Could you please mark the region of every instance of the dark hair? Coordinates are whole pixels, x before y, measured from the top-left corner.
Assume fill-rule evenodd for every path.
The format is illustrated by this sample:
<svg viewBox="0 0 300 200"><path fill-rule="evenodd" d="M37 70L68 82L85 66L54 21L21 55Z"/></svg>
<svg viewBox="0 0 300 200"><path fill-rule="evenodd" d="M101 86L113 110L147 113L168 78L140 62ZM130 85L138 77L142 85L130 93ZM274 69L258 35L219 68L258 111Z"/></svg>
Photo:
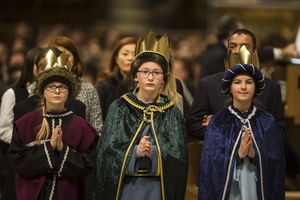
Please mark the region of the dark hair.
<svg viewBox="0 0 300 200"><path fill-rule="evenodd" d="M111 58L110 56L109 66L108 70L104 70L103 72L99 73L97 78L97 82L101 84L101 82L107 79L108 77L113 75L117 73L118 68L118 64L116 63L116 59L118 55L121 48L126 45L131 44L136 44L137 40L136 38L132 37L123 37L125 38L121 38L115 45L112 51Z"/></svg>
<svg viewBox="0 0 300 200"><path fill-rule="evenodd" d="M40 48L33 48L29 50L26 55L22 69L21 76L19 80L16 84L18 86L22 86L22 87L26 86L27 83L31 83L34 81L34 77L33 72L36 59L42 51L44 49Z"/></svg>
<svg viewBox="0 0 300 200"><path fill-rule="evenodd" d="M78 51L73 42L69 37L63 36L57 36L49 45L49 47L62 47L66 49L71 52L74 58L74 64L72 67L72 71L77 77L81 77L83 74L82 66L80 57Z"/></svg>
<svg viewBox="0 0 300 200"><path fill-rule="evenodd" d="M222 40L227 39L231 32L239 28L239 23L243 23L242 22L237 16L233 15L226 15L222 17L221 18L218 23L217 34L217 36L219 40Z"/></svg>
<svg viewBox="0 0 300 200"><path fill-rule="evenodd" d="M116 59L121 48L126 45L131 44L136 44L137 41L136 38L132 37L125 37L121 39L116 44L113 49L111 59L110 57L109 70L110 72L114 72L117 66Z"/></svg>
<svg viewBox="0 0 300 200"><path fill-rule="evenodd" d="M86 75L90 76L92 79L93 83L95 83L97 79L97 75L99 74L99 68L98 68L96 63L92 61L86 63L84 68L83 70L83 74Z"/></svg>
<svg viewBox="0 0 300 200"><path fill-rule="evenodd" d="M252 39L252 41L254 49L258 48L257 47L257 40L255 36L250 30L244 29L238 29L236 30L231 33L229 38L232 36L232 35L236 34L240 35L242 34L249 35ZM229 39L228 40L229 43Z"/></svg>
<svg viewBox="0 0 300 200"><path fill-rule="evenodd" d="M165 58L163 56L156 53L151 52L147 52L140 54L133 62L131 68L131 76L133 80L136 76L138 70L143 63L148 62L154 62L158 64L161 68L163 72L164 77L164 81L167 82L169 74L169 64Z"/></svg>

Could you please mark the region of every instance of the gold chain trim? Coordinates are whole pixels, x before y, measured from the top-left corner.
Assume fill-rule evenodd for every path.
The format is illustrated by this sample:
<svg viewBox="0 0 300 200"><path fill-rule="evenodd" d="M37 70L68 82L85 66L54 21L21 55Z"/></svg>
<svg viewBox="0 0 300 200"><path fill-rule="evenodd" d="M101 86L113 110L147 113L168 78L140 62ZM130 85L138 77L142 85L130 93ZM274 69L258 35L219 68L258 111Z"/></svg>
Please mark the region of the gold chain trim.
<svg viewBox="0 0 300 200"><path fill-rule="evenodd" d="M124 98L128 103L137 108L144 111L144 113L150 114L148 113L151 112L158 112L156 111L163 112L167 109L174 105L175 104L171 101L166 104L162 106L157 106L151 105L147 107L143 106L140 105L136 103L131 99L129 98L127 94L123 95L122 98Z"/></svg>

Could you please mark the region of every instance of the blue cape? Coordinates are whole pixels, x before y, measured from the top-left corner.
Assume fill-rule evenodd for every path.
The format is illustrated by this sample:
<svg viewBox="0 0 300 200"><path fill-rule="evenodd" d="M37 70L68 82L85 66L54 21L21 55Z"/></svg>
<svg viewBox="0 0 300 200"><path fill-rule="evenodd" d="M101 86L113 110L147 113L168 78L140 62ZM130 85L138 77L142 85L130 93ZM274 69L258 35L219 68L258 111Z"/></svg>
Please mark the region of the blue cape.
<svg viewBox="0 0 300 200"><path fill-rule="evenodd" d="M237 153L240 142L238 137L242 124L240 119L239 119L227 108L216 114L212 119L205 135L205 141L200 166L199 200L218 200L222 198L224 192L224 199L228 199L232 180L232 176L235 162L238 157ZM256 145L253 143L255 150L255 157L253 161L257 169L257 183L258 199L273 199L279 200L284 198L284 188L285 166L283 146L282 135L279 133L276 121L272 115L261 109L257 109L253 117L249 120L251 125L254 138ZM253 111L251 110L247 113L240 113L237 109L233 110L242 118L246 118ZM234 149L235 142L237 147ZM230 160L231 154L233 154L231 159L231 163Z"/></svg>

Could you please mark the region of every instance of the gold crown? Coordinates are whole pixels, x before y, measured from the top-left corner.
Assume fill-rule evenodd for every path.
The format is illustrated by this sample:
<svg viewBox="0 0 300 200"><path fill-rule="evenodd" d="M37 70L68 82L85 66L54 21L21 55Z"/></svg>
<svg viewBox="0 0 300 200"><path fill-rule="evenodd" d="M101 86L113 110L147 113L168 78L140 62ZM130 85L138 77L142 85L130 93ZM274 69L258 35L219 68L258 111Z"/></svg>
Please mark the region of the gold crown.
<svg viewBox="0 0 300 200"><path fill-rule="evenodd" d="M68 70L69 71L71 71L71 67L68 61L68 56L66 53L62 52L57 49L50 49L45 53L44 60L40 65L39 68L42 71L48 70L55 67L62 67Z"/></svg>
<svg viewBox="0 0 300 200"><path fill-rule="evenodd" d="M167 34L166 33L162 35L158 40L157 36L156 38L153 32L151 30L145 37L143 41L140 37L139 40L138 40L135 52L135 58L136 58L140 55L147 52L150 52L158 54L162 56L169 62L171 49L170 50L170 46Z"/></svg>
<svg viewBox="0 0 300 200"><path fill-rule="evenodd" d="M60 77L69 81L70 83L70 87L72 88L69 88L70 92L69 96L72 97L76 96L78 89L78 85L77 80L75 76L71 71L71 67L68 62L68 55L64 52L61 51L56 48L47 48L41 55L41 59L39 63L39 70L40 72L37 79L37 91L39 95L43 96L43 90L45 85L43 85L46 80L52 77Z"/></svg>
<svg viewBox="0 0 300 200"><path fill-rule="evenodd" d="M231 67L236 64L253 64L255 67L260 68L259 61L257 53L257 51L253 51L255 52L252 54L249 52L247 48L243 45L240 49L239 53L236 54L231 51L229 51L225 62L225 70L229 69Z"/></svg>

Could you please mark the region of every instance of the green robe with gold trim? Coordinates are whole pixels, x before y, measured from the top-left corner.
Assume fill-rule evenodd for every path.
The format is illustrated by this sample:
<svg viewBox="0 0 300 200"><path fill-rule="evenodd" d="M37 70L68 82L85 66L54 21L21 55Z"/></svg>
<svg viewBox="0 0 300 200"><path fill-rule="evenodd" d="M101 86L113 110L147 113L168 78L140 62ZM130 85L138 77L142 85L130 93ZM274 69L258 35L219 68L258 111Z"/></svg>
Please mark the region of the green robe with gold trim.
<svg viewBox="0 0 300 200"><path fill-rule="evenodd" d="M150 124L158 151L158 163L159 171L157 175L160 177L162 197L163 200L184 200L187 177L188 163L188 155L185 130L183 117L179 109L165 96L160 96L157 102L150 104L145 104L137 99L133 93L128 93L111 104L104 127L97 160L97 172L95 186L95 199L108 200L118 199L121 191L124 178L126 171L134 146L138 144L141 138L142 131L147 124Z"/></svg>

